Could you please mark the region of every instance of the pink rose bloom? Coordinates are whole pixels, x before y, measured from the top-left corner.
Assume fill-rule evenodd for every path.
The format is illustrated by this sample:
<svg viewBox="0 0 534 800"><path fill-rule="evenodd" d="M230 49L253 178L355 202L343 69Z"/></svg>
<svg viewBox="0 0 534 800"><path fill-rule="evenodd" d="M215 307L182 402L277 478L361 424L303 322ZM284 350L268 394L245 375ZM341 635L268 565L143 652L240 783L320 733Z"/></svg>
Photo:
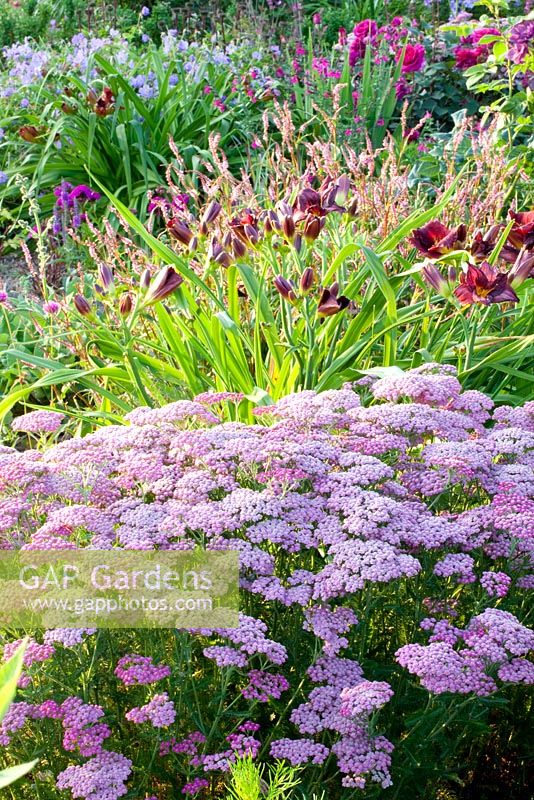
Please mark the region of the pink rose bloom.
<svg viewBox="0 0 534 800"><path fill-rule="evenodd" d="M500 31L495 28L480 28L472 33L471 35L464 40L461 40L465 43L467 42L476 44L485 36L495 35L500 36ZM486 44L482 47L488 48L490 46Z"/></svg>
<svg viewBox="0 0 534 800"><path fill-rule="evenodd" d="M454 49L454 53L456 61L456 67L461 70L464 70L477 64L480 57L484 53L484 49L482 47L474 48L467 48L459 46Z"/></svg>
<svg viewBox="0 0 534 800"><path fill-rule="evenodd" d="M349 63L351 67L355 66L356 62L364 57L367 44L372 42L376 36L378 31L378 27L375 21L370 19L366 19L357 24L353 30L353 38L350 46L349 55Z"/></svg>
<svg viewBox="0 0 534 800"><path fill-rule="evenodd" d="M408 44L406 46L402 70L403 74L415 72L419 71L422 67L425 61L425 50L423 45L419 44L414 45ZM401 56L402 50L401 48L397 53L396 59L398 61Z"/></svg>

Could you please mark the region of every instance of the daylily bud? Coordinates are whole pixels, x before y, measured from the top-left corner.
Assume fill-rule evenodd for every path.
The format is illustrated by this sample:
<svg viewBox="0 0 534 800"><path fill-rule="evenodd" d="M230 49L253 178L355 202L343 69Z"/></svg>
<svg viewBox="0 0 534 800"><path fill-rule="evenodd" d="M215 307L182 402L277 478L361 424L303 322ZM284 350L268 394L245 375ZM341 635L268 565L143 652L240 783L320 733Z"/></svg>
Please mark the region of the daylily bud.
<svg viewBox="0 0 534 800"><path fill-rule="evenodd" d="M106 290L99 284L95 283L94 285L94 289L97 294L101 296L106 296L107 294Z"/></svg>
<svg viewBox="0 0 534 800"><path fill-rule="evenodd" d="M282 230L283 235L285 239L292 242L295 235L295 223L294 219L292 215L284 215L281 220Z"/></svg>
<svg viewBox="0 0 534 800"><path fill-rule="evenodd" d="M242 258L246 253L246 247L244 243L239 238L233 237L231 244L234 255L238 258Z"/></svg>
<svg viewBox="0 0 534 800"><path fill-rule="evenodd" d="M257 229L253 225L245 224L243 228L243 235L252 246L254 246L258 243L259 239L259 235Z"/></svg>
<svg viewBox="0 0 534 800"><path fill-rule="evenodd" d="M217 201L212 201L205 210L203 215L201 219L201 223L208 225L215 221L221 211L221 206Z"/></svg>
<svg viewBox="0 0 534 800"><path fill-rule="evenodd" d="M296 251L300 253L302 246L302 238L300 234L297 234L294 239L293 242L294 248L295 246Z"/></svg>
<svg viewBox="0 0 534 800"><path fill-rule="evenodd" d="M274 210L270 209L267 212L264 222L264 228L266 233L271 233L274 231L281 231L281 224L278 215Z"/></svg>
<svg viewBox="0 0 534 800"><path fill-rule="evenodd" d="M449 297L452 292L452 287L432 262L425 262L421 271L423 280L439 294L444 297Z"/></svg>
<svg viewBox="0 0 534 800"><path fill-rule="evenodd" d="M109 289L113 284L114 280L112 271L108 265L104 264L99 264L98 271L99 277L104 289Z"/></svg>
<svg viewBox="0 0 534 800"><path fill-rule="evenodd" d="M351 217L356 218L358 211L358 206L359 204L358 199L355 195L347 205L346 209L346 213Z"/></svg>
<svg viewBox="0 0 534 800"><path fill-rule="evenodd" d="M455 284L457 280L458 275L457 273L457 269L452 265L451 264L448 268L448 279L450 284Z"/></svg>
<svg viewBox="0 0 534 800"><path fill-rule="evenodd" d="M191 240L189 244L189 250L190 252L194 252L197 250L198 246L198 239L195 235Z"/></svg>
<svg viewBox="0 0 534 800"><path fill-rule="evenodd" d="M145 269L141 275L140 280L140 287L146 290L149 286L151 281L151 272L149 269Z"/></svg>
<svg viewBox="0 0 534 800"><path fill-rule="evenodd" d="M88 301L80 294L76 294L73 301L76 309L81 315L87 315L91 313L91 307Z"/></svg>
<svg viewBox="0 0 534 800"><path fill-rule="evenodd" d="M233 238L232 233L229 231L224 234L222 241L222 246L225 248L229 248L232 246Z"/></svg>
<svg viewBox="0 0 534 800"><path fill-rule="evenodd" d="M294 289L293 284L282 276L278 275L274 280L274 284L276 288L282 297L290 302L294 302L296 299L296 295Z"/></svg>
<svg viewBox="0 0 534 800"><path fill-rule="evenodd" d="M303 294L308 294L314 284L315 280L315 274L312 268L308 267L303 271L300 281L300 289Z"/></svg>
<svg viewBox="0 0 534 800"><path fill-rule="evenodd" d="M337 204L341 205L345 203L347 199L350 188L350 179L346 175L342 175L337 181L336 190L334 201Z"/></svg>
<svg viewBox="0 0 534 800"><path fill-rule="evenodd" d="M529 252L525 249L522 249L516 261L509 273L508 278L510 286L515 289L521 285L531 274L534 270L534 254Z"/></svg>
<svg viewBox="0 0 534 800"><path fill-rule="evenodd" d="M132 296L128 293L124 293L121 297L119 301L119 311L122 316L127 316L131 311L133 307L133 303Z"/></svg>
<svg viewBox="0 0 534 800"><path fill-rule="evenodd" d="M149 305L161 301L174 292L180 285L184 279L170 267L166 266L157 274L149 287L144 299L144 304Z"/></svg>
<svg viewBox="0 0 534 800"><path fill-rule="evenodd" d="M177 218L173 218L167 223L167 227L172 237L176 239L188 247L193 236L194 235L187 224Z"/></svg>
<svg viewBox="0 0 534 800"><path fill-rule="evenodd" d="M311 242L317 239L325 223L325 218L321 217L307 216L304 222L303 232L304 240Z"/></svg>
<svg viewBox="0 0 534 800"><path fill-rule="evenodd" d="M227 268L232 264L232 259L228 252L224 250L221 246L216 240L212 240L208 253L210 259L221 266Z"/></svg>

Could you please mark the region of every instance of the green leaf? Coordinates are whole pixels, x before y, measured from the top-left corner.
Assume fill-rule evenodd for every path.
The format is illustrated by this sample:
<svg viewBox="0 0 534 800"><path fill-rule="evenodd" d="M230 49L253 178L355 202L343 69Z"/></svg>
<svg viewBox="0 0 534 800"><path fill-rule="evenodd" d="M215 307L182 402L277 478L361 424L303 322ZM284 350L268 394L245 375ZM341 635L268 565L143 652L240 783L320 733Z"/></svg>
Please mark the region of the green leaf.
<svg viewBox="0 0 534 800"><path fill-rule="evenodd" d="M24 641L8 661L3 664L0 668L0 722L4 717L15 696L18 682L22 670L24 655L27 644L27 640Z"/></svg>
<svg viewBox="0 0 534 800"><path fill-rule="evenodd" d="M34 768L38 762L37 758L33 761L0 770L0 789L10 785L22 777Z"/></svg>

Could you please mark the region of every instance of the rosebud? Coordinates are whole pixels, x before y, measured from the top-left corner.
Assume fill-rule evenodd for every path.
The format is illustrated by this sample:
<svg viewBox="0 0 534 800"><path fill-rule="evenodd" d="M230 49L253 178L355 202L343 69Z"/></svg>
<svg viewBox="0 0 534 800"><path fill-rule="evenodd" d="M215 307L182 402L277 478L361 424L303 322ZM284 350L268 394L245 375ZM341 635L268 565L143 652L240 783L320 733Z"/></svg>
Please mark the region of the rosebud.
<svg viewBox="0 0 534 800"><path fill-rule="evenodd" d="M73 301L76 309L81 315L87 315L91 313L91 307L88 301L80 294L76 294Z"/></svg>
<svg viewBox="0 0 534 800"><path fill-rule="evenodd" d="M121 297L119 301L119 311L122 316L126 316L132 311L133 305L133 301L131 295L128 293L124 293Z"/></svg>
<svg viewBox="0 0 534 800"><path fill-rule="evenodd" d="M174 292L184 280L173 268L166 266L157 274L149 287L144 299L144 304L149 305L161 301Z"/></svg>
<svg viewBox="0 0 534 800"><path fill-rule="evenodd" d="M282 276L278 275L274 280L274 284L276 288L282 297L290 302L294 302L296 300L296 296L293 284Z"/></svg>
<svg viewBox="0 0 534 800"><path fill-rule="evenodd" d="M315 275L314 271L311 267L307 267L304 271L301 276L300 283L300 289L303 294L308 294L313 286L315 281Z"/></svg>
<svg viewBox="0 0 534 800"><path fill-rule="evenodd" d="M188 225L177 218L173 218L167 223L167 227L172 237L176 239L186 246L190 244L193 234Z"/></svg>
<svg viewBox="0 0 534 800"><path fill-rule="evenodd" d="M113 273L109 266L105 264L100 264L98 268L98 272L100 280L104 289L108 289L112 286L114 282Z"/></svg>

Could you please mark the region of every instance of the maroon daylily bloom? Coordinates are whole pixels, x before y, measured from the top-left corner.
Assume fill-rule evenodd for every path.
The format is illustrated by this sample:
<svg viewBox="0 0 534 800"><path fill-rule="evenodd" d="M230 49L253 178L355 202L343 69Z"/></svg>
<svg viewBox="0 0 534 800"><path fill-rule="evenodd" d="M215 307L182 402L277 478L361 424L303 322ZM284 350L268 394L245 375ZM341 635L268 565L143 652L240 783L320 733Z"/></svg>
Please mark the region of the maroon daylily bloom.
<svg viewBox="0 0 534 800"><path fill-rule="evenodd" d="M329 288L324 288L320 297L317 311L318 315L323 317L335 315L349 306L350 301L346 296L338 294L339 290L339 283L335 283Z"/></svg>
<svg viewBox="0 0 534 800"><path fill-rule="evenodd" d="M488 262L483 262L480 266L468 265L467 271L460 274L460 283L454 291L456 298L464 305L480 304L485 305L508 302L518 302L518 298L510 284L508 275L497 271Z"/></svg>
<svg viewBox="0 0 534 800"><path fill-rule="evenodd" d="M492 253L499 238L504 228L502 224L495 224L488 229L485 233L479 229L474 234L470 250L472 256L478 261L484 261ZM504 260L512 262L515 260L517 253L508 253L506 246L501 251L500 255Z"/></svg>
<svg viewBox="0 0 534 800"><path fill-rule="evenodd" d="M113 113L115 99L112 90L108 87L105 86L100 96L97 96L95 91L91 89L89 91L86 98L93 111L99 116L106 116Z"/></svg>
<svg viewBox="0 0 534 800"><path fill-rule="evenodd" d="M250 209L245 209L239 216L234 218L228 223L232 231L247 245L255 243L259 240L258 221L257 215Z"/></svg>
<svg viewBox="0 0 534 800"><path fill-rule="evenodd" d="M323 218L329 213L333 211L343 212L345 209L337 204L336 197L345 190L337 185L327 183L322 190L317 191L310 188L303 189L298 195L296 199L294 217L296 222L313 217Z"/></svg>
<svg viewBox="0 0 534 800"><path fill-rule="evenodd" d="M31 125L27 125L21 127L18 132L22 139L28 142L33 143L39 140L45 134L46 130L43 126L38 127Z"/></svg>
<svg viewBox="0 0 534 800"><path fill-rule="evenodd" d="M508 237L508 241L513 246L519 250L523 247L530 249L534 248L534 210L527 212L517 212L509 211L509 216L513 219L515 224L512 228Z"/></svg>
<svg viewBox="0 0 534 800"><path fill-rule="evenodd" d="M435 220L422 227L414 230L410 242L421 252L429 258L437 258L449 252L464 248L467 232L466 226L462 224L456 228L450 229L437 220Z"/></svg>

